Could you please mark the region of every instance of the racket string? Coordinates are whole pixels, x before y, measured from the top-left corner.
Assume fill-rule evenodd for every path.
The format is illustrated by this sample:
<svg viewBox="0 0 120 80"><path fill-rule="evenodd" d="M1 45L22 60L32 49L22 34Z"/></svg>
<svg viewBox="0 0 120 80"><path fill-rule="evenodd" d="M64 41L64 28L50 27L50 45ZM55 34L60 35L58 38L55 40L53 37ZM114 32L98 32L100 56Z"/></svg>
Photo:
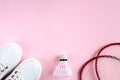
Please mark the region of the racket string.
<svg viewBox="0 0 120 80"><path fill-rule="evenodd" d="M80 80L120 80L120 74L119 76L120 72L120 58L117 56L120 56L120 43L111 43L113 44L109 44L105 46L99 51L98 52L97 56L92 58L85 63L84 66L82 66L80 73ZM92 68L90 68L86 67L88 66ZM93 63L91 66L90 63ZM86 69L90 69L91 70L86 70ZM86 76L87 73L87 78ZM82 76L83 75L85 76Z"/></svg>

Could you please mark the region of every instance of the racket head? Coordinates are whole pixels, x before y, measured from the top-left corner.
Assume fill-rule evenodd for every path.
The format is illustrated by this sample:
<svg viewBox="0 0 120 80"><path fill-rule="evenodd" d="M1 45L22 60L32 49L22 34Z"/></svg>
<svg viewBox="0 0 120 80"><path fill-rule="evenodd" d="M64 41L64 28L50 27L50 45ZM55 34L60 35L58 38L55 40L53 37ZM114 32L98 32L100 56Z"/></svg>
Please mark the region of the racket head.
<svg viewBox="0 0 120 80"><path fill-rule="evenodd" d="M109 55L116 56L116 57L120 56L120 43L111 43L109 44L104 46L98 51L97 56L102 55Z"/></svg>
<svg viewBox="0 0 120 80"><path fill-rule="evenodd" d="M84 63L80 70L80 80L96 80L97 79L95 71L95 67L94 69L95 65L94 67L94 62L96 58L97 57L94 57L90 59L85 63Z"/></svg>
<svg viewBox="0 0 120 80"><path fill-rule="evenodd" d="M106 55L100 55L102 56L94 57L92 58L87 61L82 67L80 71L80 80L120 80L120 76L117 76L120 74L120 70L119 68L119 72L117 68L120 67L120 59L114 56ZM99 63L99 65L101 66L97 67L100 71L99 72L100 76L99 74L100 79L98 79L97 75L96 77L95 69L95 65L94 67L96 59L98 59ZM113 72L118 74L116 75L113 76L112 74L109 74ZM114 70L114 66L117 66L116 70L115 68ZM113 66L109 67L111 66L110 65L115 65ZM106 73L108 73L107 75L106 77ZM104 65L102 64L107 64L105 65ZM105 66L107 65L108 65L109 66Z"/></svg>
<svg viewBox="0 0 120 80"><path fill-rule="evenodd" d="M95 71L96 71L96 73L98 80L102 80L101 78L103 78L102 73L104 74L105 72L104 71L106 71L106 74L107 74L107 72L109 73L112 73L106 70L110 70L110 71L112 70L115 71L116 68L119 68L118 66L119 66L119 63L117 67L117 62L114 61L109 59L105 59L105 58L103 60L98 59L99 56L101 56L101 55L108 55L108 56L111 55L111 56L116 57L116 58L120 56L120 43L110 43L110 44L104 46L103 48L100 49L98 52L97 56L96 56L96 60L95 60ZM111 79L116 77L114 77L115 75L113 75L113 76L112 75L110 76L110 74L105 76L110 76L110 79L109 79L106 77L106 79L103 79L103 80L117 80L117 79ZM101 66L101 63L103 63L104 65ZM109 66L111 66L111 69L109 69L110 67ZM116 75L117 75L117 72L116 72ZM104 65L106 65L106 67ZM112 64L113 66L111 66ZM120 79L119 77L118 79ZM118 58L118 59L120 59ZM111 77L112 76L112 78ZM112 61L113 61L113 62ZM104 63L103 62L104 62ZM113 67L114 66L114 67ZM108 68L107 68L108 67ZM107 68L107 69L106 68ZM103 71L103 72L102 71ZM120 73L119 73L120 74Z"/></svg>

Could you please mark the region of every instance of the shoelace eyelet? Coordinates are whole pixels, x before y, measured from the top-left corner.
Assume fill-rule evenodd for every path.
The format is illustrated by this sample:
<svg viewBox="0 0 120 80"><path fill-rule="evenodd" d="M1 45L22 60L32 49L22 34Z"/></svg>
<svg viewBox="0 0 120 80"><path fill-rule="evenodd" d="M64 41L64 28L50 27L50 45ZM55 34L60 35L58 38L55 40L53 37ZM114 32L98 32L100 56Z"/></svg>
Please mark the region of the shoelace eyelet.
<svg viewBox="0 0 120 80"><path fill-rule="evenodd" d="M15 71L15 74L19 73L17 72L19 71Z"/></svg>
<svg viewBox="0 0 120 80"><path fill-rule="evenodd" d="M5 69L8 69L8 66L6 66Z"/></svg>
<svg viewBox="0 0 120 80"><path fill-rule="evenodd" d="M13 78L15 76L13 75L10 77Z"/></svg>
<svg viewBox="0 0 120 80"><path fill-rule="evenodd" d="M18 70L14 71L14 73L10 76L8 80L23 80L21 76L20 76L18 71L16 71Z"/></svg>
<svg viewBox="0 0 120 80"><path fill-rule="evenodd" d="M1 72L4 72L4 70L1 70Z"/></svg>
<svg viewBox="0 0 120 80"><path fill-rule="evenodd" d="M7 69L8 69L8 65L7 67L4 63L0 62L0 74L4 72L6 68Z"/></svg>

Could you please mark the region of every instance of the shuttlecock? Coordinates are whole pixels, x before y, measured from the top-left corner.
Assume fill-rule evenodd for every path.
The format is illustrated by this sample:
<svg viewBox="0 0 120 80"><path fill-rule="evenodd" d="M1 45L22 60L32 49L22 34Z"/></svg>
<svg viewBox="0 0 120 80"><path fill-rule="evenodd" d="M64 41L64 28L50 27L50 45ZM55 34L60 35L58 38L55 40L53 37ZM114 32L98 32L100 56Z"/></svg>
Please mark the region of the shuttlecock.
<svg viewBox="0 0 120 80"><path fill-rule="evenodd" d="M71 76L72 74L72 73L69 63L68 65L67 56L65 55L61 55L60 57L60 61L57 66L53 74L55 76L63 77L66 76Z"/></svg>

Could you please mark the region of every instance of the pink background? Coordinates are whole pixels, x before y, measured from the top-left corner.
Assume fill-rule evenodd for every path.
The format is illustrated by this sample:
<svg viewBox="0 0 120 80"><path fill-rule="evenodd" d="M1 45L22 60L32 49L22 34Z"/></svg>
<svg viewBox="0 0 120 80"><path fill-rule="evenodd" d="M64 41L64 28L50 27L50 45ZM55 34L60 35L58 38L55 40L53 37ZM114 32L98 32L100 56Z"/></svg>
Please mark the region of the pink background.
<svg viewBox="0 0 120 80"><path fill-rule="evenodd" d="M20 44L23 49L23 54L24 52L23 59L25 59L30 57L34 57L38 59L41 63L43 67L43 71L42 73L41 80L79 80L79 78L78 73L83 63L95 53L97 49L106 44L112 42L116 42L120 41L120 1L118 0L0 0L0 43L1 45L7 42L16 42ZM69 58L69 62L73 71L73 76L61 78L57 78L52 75L53 72L58 62L59 52L60 52L63 51L67 54Z"/></svg>

